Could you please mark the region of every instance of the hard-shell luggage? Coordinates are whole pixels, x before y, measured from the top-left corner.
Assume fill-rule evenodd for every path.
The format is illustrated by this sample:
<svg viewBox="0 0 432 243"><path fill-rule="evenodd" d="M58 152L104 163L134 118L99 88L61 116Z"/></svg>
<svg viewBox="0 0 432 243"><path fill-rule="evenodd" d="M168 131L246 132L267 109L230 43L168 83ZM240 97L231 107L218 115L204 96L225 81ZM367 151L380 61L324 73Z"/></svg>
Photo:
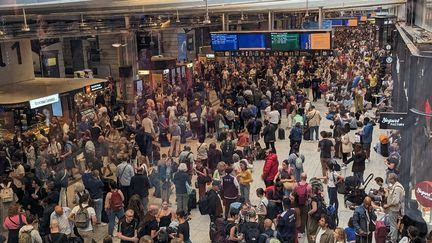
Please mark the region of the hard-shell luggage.
<svg viewBox="0 0 432 243"><path fill-rule="evenodd" d="M285 130L283 128L279 128L278 131L278 136L279 140L285 140Z"/></svg>
<svg viewBox="0 0 432 243"><path fill-rule="evenodd" d="M194 188L189 195L188 204L188 209L189 213L192 209L196 209L197 207L197 198L196 191Z"/></svg>

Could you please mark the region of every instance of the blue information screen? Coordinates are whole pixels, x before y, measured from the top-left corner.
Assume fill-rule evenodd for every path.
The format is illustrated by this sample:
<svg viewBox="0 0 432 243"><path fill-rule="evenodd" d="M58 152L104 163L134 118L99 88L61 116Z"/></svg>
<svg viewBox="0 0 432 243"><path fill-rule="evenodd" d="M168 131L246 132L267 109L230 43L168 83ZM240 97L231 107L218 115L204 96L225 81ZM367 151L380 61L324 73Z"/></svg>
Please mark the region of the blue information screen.
<svg viewBox="0 0 432 243"><path fill-rule="evenodd" d="M305 50L311 49L311 42L310 33L300 33L300 49Z"/></svg>
<svg viewBox="0 0 432 243"><path fill-rule="evenodd" d="M211 42L212 50L215 51L237 51L238 49L238 45L237 34L211 34Z"/></svg>
<svg viewBox="0 0 432 243"><path fill-rule="evenodd" d="M239 50L265 50L269 48L269 45L267 41L266 34L239 34L238 36L239 46Z"/></svg>
<svg viewBox="0 0 432 243"><path fill-rule="evenodd" d="M334 19L330 20L332 21L332 26L344 26L344 20L340 19Z"/></svg>

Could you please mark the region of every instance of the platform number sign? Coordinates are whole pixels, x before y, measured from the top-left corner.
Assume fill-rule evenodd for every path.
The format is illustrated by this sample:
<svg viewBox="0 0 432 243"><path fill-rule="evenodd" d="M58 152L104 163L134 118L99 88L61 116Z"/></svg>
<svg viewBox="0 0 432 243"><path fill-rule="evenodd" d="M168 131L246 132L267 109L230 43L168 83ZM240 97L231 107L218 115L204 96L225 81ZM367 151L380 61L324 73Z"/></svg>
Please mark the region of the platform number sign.
<svg viewBox="0 0 432 243"><path fill-rule="evenodd" d="M16 50L17 60L18 60L18 64L22 64L21 50L20 46L20 42L16 41L18 42L13 42L15 43L11 46L11 50ZM1 44L0 46L0 67L5 67L6 65L6 64L3 59L3 50Z"/></svg>

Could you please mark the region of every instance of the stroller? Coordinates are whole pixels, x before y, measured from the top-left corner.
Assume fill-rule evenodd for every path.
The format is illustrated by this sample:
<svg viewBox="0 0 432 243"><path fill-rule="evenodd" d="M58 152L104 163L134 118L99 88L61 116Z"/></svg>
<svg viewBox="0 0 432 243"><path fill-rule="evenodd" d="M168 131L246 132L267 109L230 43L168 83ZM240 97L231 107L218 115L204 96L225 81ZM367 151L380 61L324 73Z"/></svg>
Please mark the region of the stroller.
<svg viewBox="0 0 432 243"><path fill-rule="evenodd" d="M344 199L345 207L353 210L358 206L362 205L364 198L368 195L365 191L366 188L369 183L373 178L374 174L371 173L365 180L363 184L362 184L358 178L354 176L350 176L346 177L343 183L339 186L338 187L338 193L344 195Z"/></svg>

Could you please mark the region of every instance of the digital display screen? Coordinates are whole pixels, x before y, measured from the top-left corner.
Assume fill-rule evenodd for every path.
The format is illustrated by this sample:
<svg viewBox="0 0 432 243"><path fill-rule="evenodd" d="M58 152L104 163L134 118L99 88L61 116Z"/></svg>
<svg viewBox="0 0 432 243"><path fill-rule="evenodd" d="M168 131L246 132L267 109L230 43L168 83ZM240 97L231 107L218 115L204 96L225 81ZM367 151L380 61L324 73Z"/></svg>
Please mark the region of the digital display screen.
<svg viewBox="0 0 432 243"><path fill-rule="evenodd" d="M300 49L305 50L311 49L311 46L310 33L300 33Z"/></svg>
<svg viewBox="0 0 432 243"><path fill-rule="evenodd" d="M331 49L331 37L329 32L325 33L311 33L310 35L311 49L316 50Z"/></svg>
<svg viewBox="0 0 432 243"><path fill-rule="evenodd" d="M238 49L238 45L237 34L211 34L211 42L212 50L215 51L237 51Z"/></svg>
<svg viewBox="0 0 432 243"><path fill-rule="evenodd" d="M358 20L356 19L349 19L347 23L347 26L353 27L358 26Z"/></svg>
<svg viewBox="0 0 432 243"><path fill-rule="evenodd" d="M239 51L240 50L264 50L268 49L267 41L266 38L266 34L238 34Z"/></svg>
<svg viewBox="0 0 432 243"><path fill-rule="evenodd" d="M332 26L342 26L344 25L344 21L341 19L333 19L331 20L332 22Z"/></svg>
<svg viewBox="0 0 432 243"><path fill-rule="evenodd" d="M271 33L271 49L275 51L285 51L298 50L299 48L299 34L297 33Z"/></svg>

